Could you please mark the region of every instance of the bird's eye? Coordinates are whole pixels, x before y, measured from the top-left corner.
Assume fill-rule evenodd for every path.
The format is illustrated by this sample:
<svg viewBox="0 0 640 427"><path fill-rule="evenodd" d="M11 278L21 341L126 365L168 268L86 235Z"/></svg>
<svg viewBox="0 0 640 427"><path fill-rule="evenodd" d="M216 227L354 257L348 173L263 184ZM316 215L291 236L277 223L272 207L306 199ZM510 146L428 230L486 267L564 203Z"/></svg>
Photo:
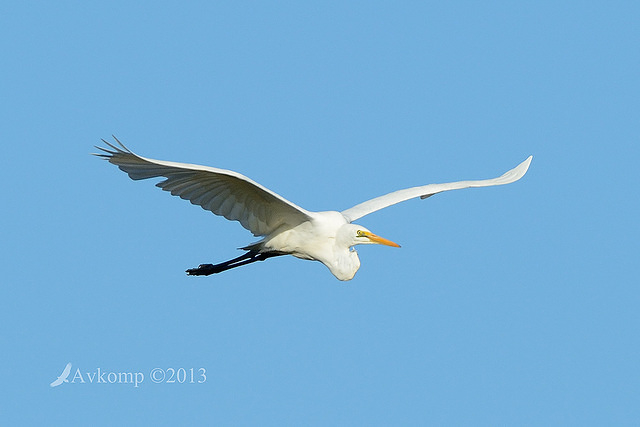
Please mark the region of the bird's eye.
<svg viewBox="0 0 640 427"><path fill-rule="evenodd" d="M357 233L357 237L364 237L365 235L365 233L361 230L357 230L356 235Z"/></svg>

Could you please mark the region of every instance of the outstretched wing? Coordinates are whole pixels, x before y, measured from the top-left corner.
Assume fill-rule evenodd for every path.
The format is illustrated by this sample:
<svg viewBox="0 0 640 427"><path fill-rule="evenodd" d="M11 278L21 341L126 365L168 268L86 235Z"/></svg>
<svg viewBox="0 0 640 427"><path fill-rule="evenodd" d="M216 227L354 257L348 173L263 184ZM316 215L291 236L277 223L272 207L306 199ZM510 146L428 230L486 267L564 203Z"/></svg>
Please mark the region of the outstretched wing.
<svg viewBox="0 0 640 427"><path fill-rule="evenodd" d="M257 236L267 235L283 225L293 227L310 219L310 213L248 178L236 172L204 166L148 159L134 154L115 138L120 147L115 146L103 140L111 149L96 147L106 153L97 155L116 165L134 180L162 177L167 178L156 185L160 188L227 219L239 221L242 226Z"/></svg>
<svg viewBox="0 0 640 427"><path fill-rule="evenodd" d="M351 222L371 213L389 206L417 197L424 199L433 195L444 191L474 187L482 187L502 185L514 182L523 177L527 171L533 156L529 156L526 160L513 169L508 171L498 178L484 180L464 181L440 184L432 184L410 188L393 192L364 202L341 212L349 222Z"/></svg>

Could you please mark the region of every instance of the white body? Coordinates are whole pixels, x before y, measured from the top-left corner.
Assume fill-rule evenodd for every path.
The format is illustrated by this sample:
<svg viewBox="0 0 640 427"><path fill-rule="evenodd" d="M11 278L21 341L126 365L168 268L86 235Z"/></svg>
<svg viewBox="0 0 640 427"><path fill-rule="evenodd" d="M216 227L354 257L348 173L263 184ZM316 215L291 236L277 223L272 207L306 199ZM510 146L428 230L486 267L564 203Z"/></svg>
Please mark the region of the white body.
<svg viewBox="0 0 640 427"><path fill-rule="evenodd" d="M301 259L320 261L329 268L333 275L340 280L351 280L361 265L356 251L341 240L339 230L350 223L340 212L332 211L310 213L311 219L291 228L283 227L282 231L276 231L271 235L259 242L260 246L266 250L284 252ZM365 230L363 226L358 229Z"/></svg>

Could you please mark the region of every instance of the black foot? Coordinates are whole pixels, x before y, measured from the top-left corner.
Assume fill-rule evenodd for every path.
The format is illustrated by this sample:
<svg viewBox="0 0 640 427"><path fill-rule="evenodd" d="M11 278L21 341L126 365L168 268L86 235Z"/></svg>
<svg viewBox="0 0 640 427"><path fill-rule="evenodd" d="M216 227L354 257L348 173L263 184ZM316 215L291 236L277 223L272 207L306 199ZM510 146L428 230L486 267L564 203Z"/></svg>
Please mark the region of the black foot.
<svg viewBox="0 0 640 427"><path fill-rule="evenodd" d="M196 268L194 268L186 270L187 275L200 276L204 275L204 276L213 274L219 272L220 270L216 268L213 264L201 264Z"/></svg>

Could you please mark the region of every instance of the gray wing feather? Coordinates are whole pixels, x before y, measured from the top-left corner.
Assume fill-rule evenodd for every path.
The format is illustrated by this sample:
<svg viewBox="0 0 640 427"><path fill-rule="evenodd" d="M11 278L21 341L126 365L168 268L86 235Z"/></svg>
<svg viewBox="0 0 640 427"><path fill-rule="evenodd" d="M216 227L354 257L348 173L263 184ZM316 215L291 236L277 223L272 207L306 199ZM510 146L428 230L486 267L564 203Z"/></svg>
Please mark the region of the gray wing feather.
<svg viewBox="0 0 640 427"><path fill-rule="evenodd" d="M309 212L237 172L205 166L163 161L145 158L134 154L115 138L120 148L103 140L110 148L95 147L105 152L97 155L116 165L133 179L138 180L160 177L167 178L156 184L160 188L227 219L237 221L256 236L268 235L283 225L293 227L312 218Z"/></svg>

